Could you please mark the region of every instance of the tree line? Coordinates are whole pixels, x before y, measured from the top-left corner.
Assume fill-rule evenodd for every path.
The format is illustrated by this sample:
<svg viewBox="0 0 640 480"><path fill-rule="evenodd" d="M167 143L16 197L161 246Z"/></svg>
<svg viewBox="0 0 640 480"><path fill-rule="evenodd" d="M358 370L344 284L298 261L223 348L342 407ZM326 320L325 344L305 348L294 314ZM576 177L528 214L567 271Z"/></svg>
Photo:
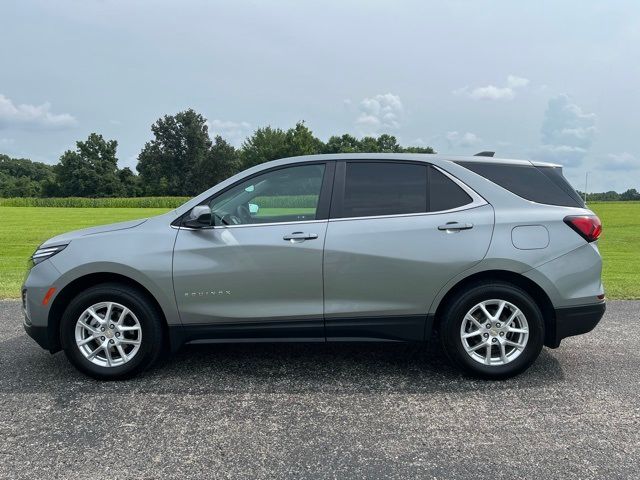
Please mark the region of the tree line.
<svg viewBox="0 0 640 480"><path fill-rule="evenodd" d="M105 139L101 134L91 133L86 140L76 142L76 150L67 150L61 156L58 163L53 165L0 155L0 197L127 197L150 196L192 196L247 168L275 159L293 156L325 153L388 152L436 153L429 147L401 147L394 136L385 134L375 137L367 136L359 139L349 134L330 137L327 142L320 141L302 121L287 130L268 126L258 129L242 143L241 148L236 148L221 136L210 137L206 118L190 109L173 115L167 115L157 120L151 127L153 138L144 145L137 159L136 174L129 168L118 168L117 141Z"/></svg>
<svg viewBox="0 0 640 480"><path fill-rule="evenodd" d="M303 121L286 130L269 126L258 129L237 148L219 135L211 139L206 118L191 109L172 115L166 115L151 125L152 139L144 145L137 159L137 174L127 167L120 169L118 165L116 140L108 140L98 133L91 133L86 140L76 142L75 150L66 150L55 165L14 158L0 154L0 197L90 197L94 198L160 196L193 196L245 169L271 160L292 156L327 153L394 153L398 152L419 153L436 153L431 147L404 147L398 144L396 137L384 133L378 137L366 136L359 139L349 134L331 136L326 142L319 140ZM588 194L588 201L619 201L640 200L640 193L634 188L622 193L613 191Z"/></svg>
<svg viewBox="0 0 640 480"><path fill-rule="evenodd" d="M640 201L640 193L635 189L629 189L622 193L620 193L613 191L588 193L586 197L588 201ZM585 198L584 192L577 191L582 198Z"/></svg>

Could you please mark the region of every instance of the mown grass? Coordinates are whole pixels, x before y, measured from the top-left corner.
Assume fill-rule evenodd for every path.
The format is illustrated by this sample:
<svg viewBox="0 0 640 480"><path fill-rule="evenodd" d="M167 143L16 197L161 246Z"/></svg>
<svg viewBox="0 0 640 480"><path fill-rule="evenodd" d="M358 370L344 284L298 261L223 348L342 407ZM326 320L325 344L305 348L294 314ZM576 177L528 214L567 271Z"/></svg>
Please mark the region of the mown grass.
<svg viewBox="0 0 640 480"><path fill-rule="evenodd" d="M603 224L603 232L598 242L600 250L604 260L603 267L603 280L607 297L613 299L640 299L640 202L593 202L588 205L599 217Z"/></svg>
<svg viewBox="0 0 640 480"><path fill-rule="evenodd" d="M143 218L163 213L172 208L107 208L62 208L14 207L0 206L0 298L19 298L19 290L27 264L27 259L37 246L45 240L57 234L76 229L138 218ZM604 258L603 278L608 298L616 299L640 299L640 202L596 202L588 204L600 217L604 225L604 232L599 242L600 250ZM283 214L283 209L261 208L259 215ZM310 214L309 208L290 208L288 214Z"/></svg>
<svg viewBox="0 0 640 480"><path fill-rule="evenodd" d="M165 208L70 208L6 207L0 206L0 298L15 298L20 296L20 289L27 266L27 260L37 246L50 237L72 230L161 214L169 210Z"/></svg>

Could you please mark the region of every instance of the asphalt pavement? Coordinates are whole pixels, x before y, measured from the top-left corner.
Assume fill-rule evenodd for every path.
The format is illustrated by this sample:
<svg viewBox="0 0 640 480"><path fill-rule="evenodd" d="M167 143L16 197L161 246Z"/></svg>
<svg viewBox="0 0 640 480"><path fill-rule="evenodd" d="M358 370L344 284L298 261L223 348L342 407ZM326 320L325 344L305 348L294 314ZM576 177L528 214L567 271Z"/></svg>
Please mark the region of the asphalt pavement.
<svg viewBox="0 0 640 480"><path fill-rule="evenodd" d="M544 349L535 365L517 378L500 382L465 379L449 366L440 350L407 345L305 345L283 344L189 346L136 379L123 382L98 382L74 371L63 354L49 355L28 338L22 328L19 302L0 300L0 478L182 478L444 478L450 479L575 478L640 478L640 301L611 301L602 323L588 335L566 339L558 350Z"/></svg>

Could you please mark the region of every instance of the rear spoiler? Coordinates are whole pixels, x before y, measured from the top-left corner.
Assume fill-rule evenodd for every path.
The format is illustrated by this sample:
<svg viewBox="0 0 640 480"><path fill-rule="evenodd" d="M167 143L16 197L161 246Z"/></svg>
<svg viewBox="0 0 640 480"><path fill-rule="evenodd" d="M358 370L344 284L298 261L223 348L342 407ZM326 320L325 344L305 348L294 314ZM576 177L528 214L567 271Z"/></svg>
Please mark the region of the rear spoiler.
<svg viewBox="0 0 640 480"><path fill-rule="evenodd" d="M490 151L484 151L477 153L473 156L490 157L494 157L495 153L496 152Z"/></svg>

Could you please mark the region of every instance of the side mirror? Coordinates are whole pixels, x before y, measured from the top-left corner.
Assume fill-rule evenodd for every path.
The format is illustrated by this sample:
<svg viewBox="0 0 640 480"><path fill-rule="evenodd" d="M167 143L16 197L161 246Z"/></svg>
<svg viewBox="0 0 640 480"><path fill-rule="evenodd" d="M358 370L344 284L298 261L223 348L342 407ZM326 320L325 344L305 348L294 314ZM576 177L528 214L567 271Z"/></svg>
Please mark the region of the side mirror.
<svg viewBox="0 0 640 480"><path fill-rule="evenodd" d="M211 225L211 220L212 216L210 207L206 205L198 205L193 208L183 222L183 226L194 228L200 228Z"/></svg>

